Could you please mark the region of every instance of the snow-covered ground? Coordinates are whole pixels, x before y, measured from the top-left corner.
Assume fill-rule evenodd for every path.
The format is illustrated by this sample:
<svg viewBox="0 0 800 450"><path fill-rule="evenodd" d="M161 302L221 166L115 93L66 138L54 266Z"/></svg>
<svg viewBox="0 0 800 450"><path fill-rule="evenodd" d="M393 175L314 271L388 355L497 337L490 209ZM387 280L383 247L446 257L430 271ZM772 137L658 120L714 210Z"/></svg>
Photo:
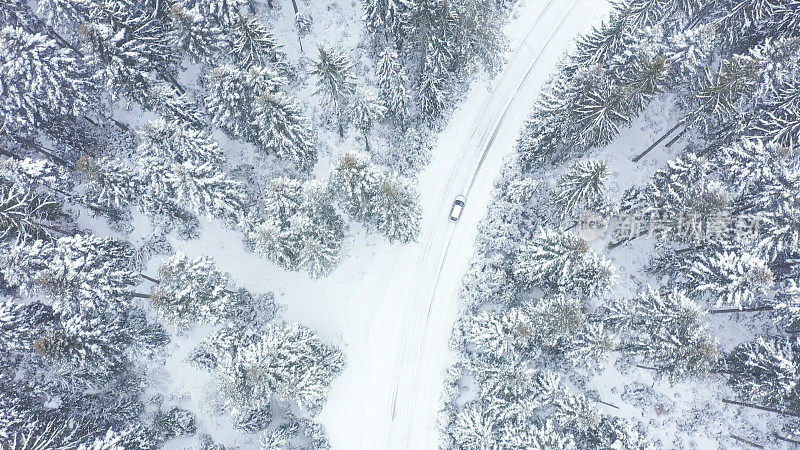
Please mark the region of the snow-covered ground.
<svg viewBox="0 0 800 450"><path fill-rule="evenodd" d="M472 251L478 223L485 215L492 185L505 157L512 152L515 140L541 88L575 38L604 16L609 6L605 0L529 0L519 5L507 27L511 51L507 53L508 65L493 79L477 79L435 144L432 161L419 176L423 221L419 242L406 246L388 244L380 235L368 234L355 224L350 231L356 235L341 265L328 277L314 282L307 275L283 271L243 248L239 234L206 222L201 240L172 242L176 249L193 256L213 254L221 269L230 272L238 283L256 292L275 291L277 302L288 307L282 317L307 324L346 353L348 367L333 383L328 402L317 419L326 427L333 449L435 448L438 442L436 420L445 369L451 363L448 339L458 312L458 291ZM203 382L175 366L172 371L177 391L202 389ZM457 225L447 219L451 204L457 194L467 194L467 206ZM220 443L227 444L225 435L214 435Z"/></svg>

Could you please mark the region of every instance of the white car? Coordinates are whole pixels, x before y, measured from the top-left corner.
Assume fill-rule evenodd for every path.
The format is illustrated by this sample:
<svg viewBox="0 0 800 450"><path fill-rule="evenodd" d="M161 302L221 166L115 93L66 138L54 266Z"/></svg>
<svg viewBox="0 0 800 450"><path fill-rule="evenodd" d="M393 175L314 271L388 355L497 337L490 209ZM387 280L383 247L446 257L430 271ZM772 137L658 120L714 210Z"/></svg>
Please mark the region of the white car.
<svg viewBox="0 0 800 450"><path fill-rule="evenodd" d="M466 199L463 195L460 195L455 198L450 214L450 220L455 222L459 220L461 214L464 208Z"/></svg>

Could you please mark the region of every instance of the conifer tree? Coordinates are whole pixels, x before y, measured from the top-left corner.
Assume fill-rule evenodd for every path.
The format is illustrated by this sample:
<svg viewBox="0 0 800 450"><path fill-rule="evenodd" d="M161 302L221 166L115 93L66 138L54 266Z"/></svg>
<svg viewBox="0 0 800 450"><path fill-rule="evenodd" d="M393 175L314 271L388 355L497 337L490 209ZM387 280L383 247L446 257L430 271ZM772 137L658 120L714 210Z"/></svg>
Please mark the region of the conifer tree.
<svg viewBox="0 0 800 450"><path fill-rule="evenodd" d="M219 385L226 400L233 411L243 411L265 407L274 398L300 407L314 414L321 408L332 380L342 369L344 365L342 354L334 348L325 344L310 330L298 324L268 324L254 341L238 350L235 355L227 355L222 359L219 369Z"/></svg>
<svg viewBox="0 0 800 450"><path fill-rule="evenodd" d="M236 318L248 305L251 296L244 290L236 290L229 275L219 270L210 257L188 258L184 253L178 253L162 263L158 270L158 282L154 287L150 299L160 316L171 322L183 327L193 324L216 323L228 318Z"/></svg>
<svg viewBox="0 0 800 450"><path fill-rule="evenodd" d="M260 148L267 152L275 154L278 158L292 161L297 168L302 171L307 171L313 168L317 158L312 129L307 120L289 97L280 92L265 92L258 96L253 113L252 123L257 132L257 143Z"/></svg>
<svg viewBox="0 0 800 450"><path fill-rule="evenodd" d="M287 69L283 60L284 56L280 51L280 46L272 35L262 23L256 17L241 15L234 28L234 37L232 53L238 62L239 67L246 69L253 66L270 66L281 72L286 72Z"/></svg>
<svg viewBox="0 0 800 450"><path fill-rule="evenodd" d="M393 33L400 30L404 21L404 15L409 6L408 0L365 0L365 6L364 19L368 27L373 30L389 33Z"/></svg>
<svg viewBox="0 0 800 450"><path fill-rule="evenodd" d="M385 172L374 200L375 221L378 231L388 238L390 242L397 241L401 243L407 243L416 239L419 233L422 213L419 204L419 194L412 180L391 172Z"/></svg>
<svg viewBox="0 0 800 450"><path fill-rule="evenodd" d="M327 275L336 265L341 255L341 248L344 235L344 223L330 203L325 200L324 187L320 183L312 181L304 183L298 180L286 178L277 178L272 181L266 195L266 220L257 225L249 235L256 252L270 259L283 268L290 270L308 270L313 278Z"/></svg>
<svg viewBox="0 0 800 450"><path fill-rule="evenodd" d="M313 134L309 124L291 98L277 90L286 80L271 69L254 66L246 70L240 70L228 64L214 69L209 79L210 96L207 100L207 105L212 115L212 121L232 137L252 143L261 151L290 161L299 169L305 171L311 169L316 161L316 151Z"/></svg>
<svg viewBox="0 0 800 450"><path fill-rule="evenodd" d="M36 192L30 188L25 188L16 183L0 178L0 242L22 242L35 239L54 239L70 232L70 221L62 208L63 204L50 196Z"/></svg>
<svg viewBox="0 0 800 450"><path fill-rule="evenodd" d="M604 183L608 175L605 161L586 160L576 162L558 181L558 190L555 196L555 202L561 209L565 215L585 209L595 210L600 205L605 202Z"/></svg>
<svg viewBox="0 0 800 450"><path fill-rule="evenodd" d="M387 108L388 113L399 120L401 123L407 119L409 115L409 97L406 87L409 83L405 68L400 61L396 51L389 46L380 53L379 58L377 76L377 82L382 94L383 100Z"/></svg>
<svg viewBox="0 0 800 450"><path fill-rule="evenodd" d="M355 220L362 222L367 222L373 217L375 204L374 199L379 188L380 178L380 173L367 154L356 151L349 151L333 166L329 181L332 191L339 201L345 211Z"/></svg>
<svg viewBox="0 0 800 450"><path fill-rule="evenodd" d="M34 127L46 129L51 122L64 116L77 116L87 111L96 100L96 87L90 73L86 70L84 61L71 49L62 47L55 41L42 33L31 33L23 29L6 26L0 30L0 116L0 132L31 131Z"/></svg>
<svg viewBox="0 0 800 450"><path fill-rule="evenodd" d="M221 30L208 22L201 16L197 7L187 9L179 5L173 5L169 10L170 24L170 29L168 33L169 43L173 46L185 52L193 62L211 63L221 46Z"/></svg>
<svg viewBox="0 0 800 450"><path fill-rule="evenodd" d="M387 108L382 101L377 98L371 93L361 90L354 95L351 110L351 120L355 127L363 133L365 145L368 152L370 148L369 139L369 133L375 121L381 119L386 113Z"/></svg>
<svg viewBox="0 0 800 450"><path fill-rule="evenodd" d="M655 229L645 228L644 232L651 231L659 237L675 241L698 241L702 239L719 239L725 236L714 236L703 231L713 228L713 221L724 215L729 207L729 193L725 186L713 177L714 166L706 158L690 153L667 163L667 167L655 173L647 186L623 197L621 211L644 220L657 220L657 223L647 225L659 227ZM693 225L687 228L687 222Z"/></svg>
<svg viewBox="0 0 800 450"><path fill-rule="evenodd" d="M236 224L242 219L243 199L240 184L227 176L224 169L225 157L218 144L211 137L207 131L193 129L175 121L169 122L159 119L147 123L142 127L141 134L142 141L138 148L138 170L142 185L148 195L155 201L159 199L172 199L194 213Z"/></svg>
<svg viewBox="0 0 800 450"><path fill-rule="evenodd" d="M424 72L420 77L418 92L418 102L423 113L428 117L432 117L438 114L444 108L444 93L445 77L436 70L431 69Z"/></svg>
<svg viewBox="0 0 800 450"><path fill-rule="evenodd" d="M78 234L70 237L62 237L53 242L37 240L13 247L8 253L0 270L7 283L32 293L41 292L48 296L54 309L59 312L95 312L124 308L130 300L131 288L139 282L139 274L130 268L131 248L125 243L109 238L100 238L90 235Z"/></svg>
<svg viewBox="0 0 800 450"><path fill-rule="evenodd" d="M201 14L205 17L209 18L219 25L225 27L230 27L237 23L239 16L249 9L248 0L196 0L197 6Z"/></svg>
<svg viewBox="0 0 800 450"><path fill-rule="evenodd" d="M568 234L547 229L542 229L531 242L522 248L517 258L513 271L521 288L538 287L557 292L570 292L590 297L605 293L615 281L614 268L608 260L590 250L587 242Z"/></svg>
<svg viewBox="0 0 800 450"><path fill-rule="evenodd" d="M257 97L267 92L275 92L286 80L275 71L266 67L252 67L246 70L241 70L232 65L222 65L214 68L206 79L209 94L206 100L206 105L212 116L212 122L232 138L253 142L258 131L252 124Z"/></svg>
<svg viewBox="0 0 800 450"><path fill-rule="evenodd" d="M741 396L749 401L800 413L800 341L795 337L764 337L760 336L755 341L738 345L726 358L726 365L729 372L729 383Z"/></svg>
<svg viewBox="0 0 800 450"><path fill-rule="evenodd" d="M709 70L701 80L696 93L695 99L696 105L694 114L704 123L708 123L711 118L723 119L738 110L738 103L740 99L754 92L758 76L758 62L749 56L735 56L724 61L716 71Z"/></svg>
<svg viewBox="0 0 800 450"><path fill-rule="evenodd" d="M748 253L738 254L726 251L710 255L698 255L689 267L685 267L688 291L711 294L712 302L715 306L741 307L760 303L772 286L774 281L774 275L764 260Z"/></svg>
<svg viewBox="0 0 800 450"><path fill-rule="evenodd" d="M648 362L655 365L659 373L672 379L676 379L707 374L716 362L717 350L716 342L708 334L701 320L705 313L697 303L693 301L678 289L663 293L650 289L637 298L614 301L604 306L602 316L605 323L625 334L621 349L625 352L642 355Z"/></svg>
<svg viewBox="0 0 800 450"><path fill-rule="evenodd" d="M311 72L317 79L318 93L322 94L336 116L338 129L340 136L344 134L344 121L346 114L345 110L355 92L351 64L343 52L337 49L320 46L318 50L320 59L314 62L314 66Z"/></svg>
<svg viewBox="0 0 800 450"><path fill-rule="evenodd" d="M119 322L99 317L91 317L80 314L67 316L56 326L45 332L34 341L34 347L37 354L65 370L72 371L85 371L89 374L101 377L109 373L121 370L125 360L126 341L128 341L127 332ZM88 379L90 383L100 381Z"/></svg>

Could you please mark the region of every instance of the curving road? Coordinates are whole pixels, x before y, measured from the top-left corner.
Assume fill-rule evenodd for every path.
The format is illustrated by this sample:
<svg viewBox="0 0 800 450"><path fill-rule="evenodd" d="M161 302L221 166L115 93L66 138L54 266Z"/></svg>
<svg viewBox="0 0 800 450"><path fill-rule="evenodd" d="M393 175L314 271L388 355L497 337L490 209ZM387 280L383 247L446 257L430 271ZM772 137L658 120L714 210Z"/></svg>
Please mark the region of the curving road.
<svg viewBox="0 0 800 450"><path fill-rule="evenodd" d="M434 159L419 178L424 221L418 243L393 249L392 263L374 267L369 277L381 286L353 288L383 297L374 312L370 311L366 330L345 330L350 366L340 381L322 415L334 449L417 449L438 448L437 420L445 371L452 362L448 342L458 311L458 292L471 255L479 221L485 216L494 178L499 173L504 159L512 150L519 132L543 85L576 35L586 30L609 10L607 0L528 0L508 29L513 51L509 53L507 67L489 84L474 88L440 136L433 153ZM460 194L468 196L464 213L457 224L447 220L454 196Z"/></svg>

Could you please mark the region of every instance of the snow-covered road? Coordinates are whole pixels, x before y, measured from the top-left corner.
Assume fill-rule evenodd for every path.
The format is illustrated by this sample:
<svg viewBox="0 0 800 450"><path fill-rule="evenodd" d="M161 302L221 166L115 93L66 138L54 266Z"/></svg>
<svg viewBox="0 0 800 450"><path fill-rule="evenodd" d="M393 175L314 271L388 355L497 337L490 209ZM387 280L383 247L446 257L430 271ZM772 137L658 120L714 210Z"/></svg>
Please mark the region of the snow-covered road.
<svg viewBox="0 0 800 450"><path fill-rule="evenodd" d="M439 137L431 161L420 176L423 218L418 244L392 245L376 234L365 234L358 225L352 225L355 236L340 267L323 280L310 280L306 274L280 270L243 248L239 234L206 222L203 240L174 242L176 248L192 256L214 254L219 266L230 272L238 283L256 292L274 291L280 304L288 306L283 317L309 325L345 352L348 366L334 382L327 402L317 419L325 426L334 450L436 449L439 437L436 425L445 369L452 363L448 342L458 311L458 292L471 255L479 221L485 217L493 183L544 83L576 36L606 15L609 6L606 0L522 0L506 29L511 49L505 69L493 79L476 82ZM206 378L177 376L176 392L191 392L200 402ZM457 225L447 219L454 196L467 193L466 209ZM228 445L238 444L230 430L208 428L216 440Z"/></svg>
<svg viewBox="0 0 800 450"><path fill-rule="evenodd" d="M473 247L479 220L485 216L492 184L543 84L576 34L587 29L607 8L606 1L588 0L531 1L509 28L509 36L516 51L510 54L508 65L487 90L485 85L475 87L439 139L431 165L425 169L420 181L424 221L419 243L402 249L385 290L382 306L369 328L369 369L361 375L361 391L349 411L359 419L349 426L360 426L360 440L346 442L338 441L339 423L328 427L335 448L384 449L412 449L435 448L437 440L436 418L440 403L443 373L451 362L448 341L458 310L458 293ZM451 204L457 194L467 194L466 210L457 225L447 220Z"/></svg>

